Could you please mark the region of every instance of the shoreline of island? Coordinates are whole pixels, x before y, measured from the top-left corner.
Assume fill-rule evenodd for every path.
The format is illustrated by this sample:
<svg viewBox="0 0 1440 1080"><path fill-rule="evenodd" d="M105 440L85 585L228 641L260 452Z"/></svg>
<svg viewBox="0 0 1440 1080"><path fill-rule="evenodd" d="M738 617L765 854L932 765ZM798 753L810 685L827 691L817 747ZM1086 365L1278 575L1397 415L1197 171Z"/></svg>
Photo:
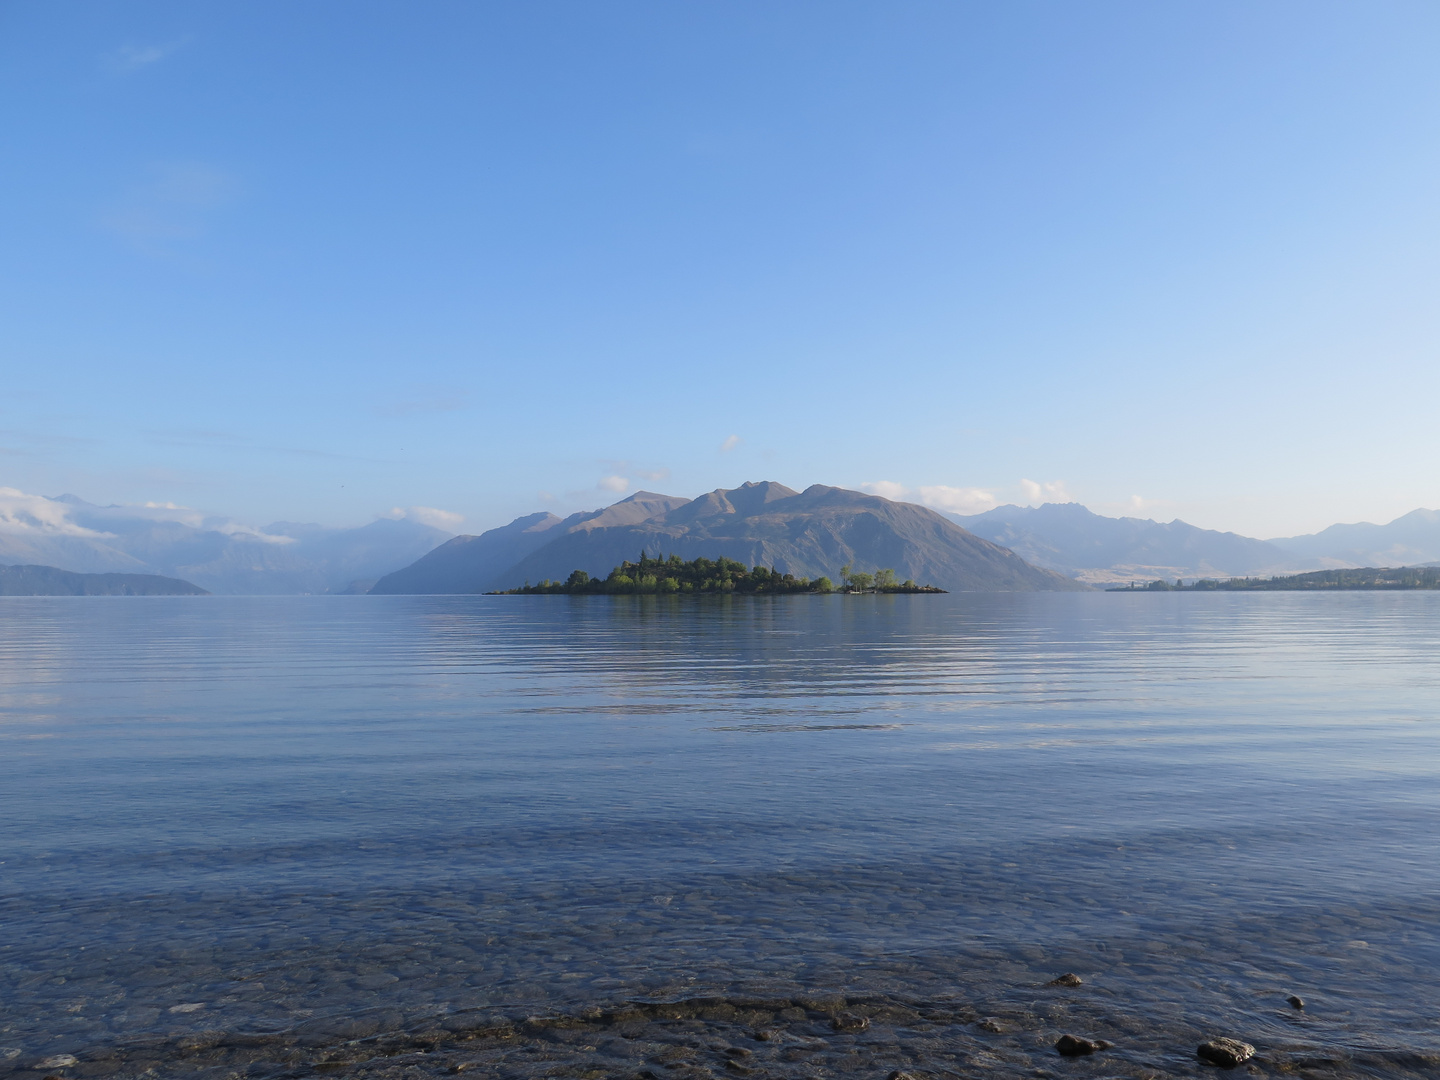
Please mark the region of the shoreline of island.
<svg viewBox="0 0 1440 1080"><path fill-rule="evenodd" d="M872 573L854 571L849 563L840 569L841 584L837 586L827 575L812 580L760 565L747 567L744 563L721 556L713 560L701 557L686 562L673 554L666 557L652 557L642 552L637 562L624 561L612 569L606 577L592 577L587 571L575 569L564 582L547 580L510 589L493 591L489 595L751 595L899 593L943 593L947 591L931 585L917 585L913 580L897 581L893 569L880 569Z"/></svg>

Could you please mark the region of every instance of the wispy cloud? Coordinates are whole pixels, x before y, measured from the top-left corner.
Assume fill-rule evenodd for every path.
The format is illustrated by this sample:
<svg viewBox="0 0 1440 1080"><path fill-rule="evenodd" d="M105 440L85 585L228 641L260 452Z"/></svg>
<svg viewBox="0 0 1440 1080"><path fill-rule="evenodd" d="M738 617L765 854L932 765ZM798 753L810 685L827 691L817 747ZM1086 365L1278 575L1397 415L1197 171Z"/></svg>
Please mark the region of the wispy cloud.
<svg viewBox="0 0 1440 1080"><path fill-rule="evenodd" d="M188 36L168 42L142 44L128 43L121 46L105 57L105 64L108 69L118 74L128 74L149 67L175 53L187 45L191 39Z"/></svg>
<svg viewBox="0 0 1440 1080"><path fill-rule="evenodd" d="M892 500L902 500L910 494L910 490L906 486L895 481L882 480L862 483L858 486L865 492Z"/></svg>
<svg viewBox="0 0 1440 1080"><path fill-rule="evenodd" d="M454 512L431 507L419 506L395 507L380 517L396 520L412 520L439 529L455 532L465 520L464 515Z"/></svg>
<svg viewBox="0 0 1440 1080"><path fill-rule="evenodd" d="M728 453L738 447L744 441L736 434L731 434L721 443L719 449L721 453Z"/></svg>
<svg viewBox="0 0 1440 1080"><path fill-rule="evenodd" d="M207 164L196 162L168 162L151 165L149 178L137 183L117 199L101 217L100 224L107 231L123 239L136 249L152 255L171 255L175 244L204 235L215 212L235 199L241 189L238 181L231 174Z"/></svg>
<svg viewBox="0 0 1440 1080"><path fill-rule="evenodd" d="M927 506L941 511L963 515L982 513L995 507L998 501L994 493L988 490L970 487L957 487L942 485L920 487L919 491L922 502Z"/></svg>
<svg viewBox="0 0 1440 1080"><path fill-rule="evenodd" d="M438 388L420 392L375 406L374 413L380 417L394 418L424 414L436 414L460 411L470 407L470 394L468 390L456 388Z"/></svg>
<svg viewBox="0 0 1440 1080"><path fill-rule="evenodd" d="M1045 502L1067 503L1075 501L1066 489L1063 481L1039 482L1021 478L1020 485L1026 500L1030 504Z"/></svg>
<svg viewBox="0 0 1440 1080"><path fill-rule="evenodd" d="M922 486L914 490L896 481L882 480L859 484L861 489L875 495L896 501L915 501L932 509L961 515L981 513L994 507L998 503L994 493L986 489L940 485Z"/></svg>
<svg viewBox="0 0 1440 1080"><path fill-rule="evenodd" d="M667 480L672 472L668 467L645 468L635 467L629 461L619 460L604 460L600 463L608 472L596 485L600 491L623 492L629 490L634 480L655 483Z"/></svg>
<svg viewBox="0 0 1440 1080"><path fill-rule="evenodd" d="M99 538L109 537L113 535L83 527L70 519L71 507L65 503L26 493L14 488L0 487L0 532L12 534L44 534L52 536Z"/></svg>

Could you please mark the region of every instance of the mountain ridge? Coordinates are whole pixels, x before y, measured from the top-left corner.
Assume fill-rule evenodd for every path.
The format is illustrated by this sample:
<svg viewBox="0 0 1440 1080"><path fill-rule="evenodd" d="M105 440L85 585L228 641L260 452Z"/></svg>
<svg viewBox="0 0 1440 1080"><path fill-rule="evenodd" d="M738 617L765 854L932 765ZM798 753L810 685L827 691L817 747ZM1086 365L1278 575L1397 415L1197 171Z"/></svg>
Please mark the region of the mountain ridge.
<svg viewBox="0 0 1440 1080"><path fill-rule="evenodd" d="M454 534L408 518L381 518L350 530L283 521L257 528L217 515L178 506L98 506L70 494L49 498L0 487L0 563L49 566L77 573L132 573L158 575L186 580L211 592L226 594L287 594L366 591L380 576L410 563Z"/></svg>
<svg viewBox="0 0 1440 1080"><path fill-rule="evenodd" d="M1038 507L1005 505L977 515L948 515L975 534L1015 551L1030 562L1093 584L1123 583L1137 578L1220 577L1281 573L1295 569L1296 556L1272 543L1229 532L1203 529L1176 519L1168 523L1131 517L1111 518L1096 514L1079 503L1045 503Z"/></svg>
<svg viewBox="0 0 1440 1080"><path fill-rule="evenodd" d="M0 596L175 596L210 595L207 591L186 581L158 575L121 573L77 573L45 565L23 564L19 565L0 565Z"/></svg>
<svg viewBox="0 0 1440 1080"><path fill-rule="evenodd" d="M725 557L803 577L836 576L847 562L859 569L894 568L898 577L954 591L1075 590L1086 586L1028 563L1010 551L973 535L932 509L817 483L800 493L771 480L711 491L692 500L642 491L603 510L545 523L530 550L508 567L484 560L487 554L501 551L505 535L513 537L524 518L473 538L456 537L406 568L381 580L371 592L384 595L424 587L429 591L496 591L546 579L562 579L576 569L598 576L641 552L691 559Z"/></svg>

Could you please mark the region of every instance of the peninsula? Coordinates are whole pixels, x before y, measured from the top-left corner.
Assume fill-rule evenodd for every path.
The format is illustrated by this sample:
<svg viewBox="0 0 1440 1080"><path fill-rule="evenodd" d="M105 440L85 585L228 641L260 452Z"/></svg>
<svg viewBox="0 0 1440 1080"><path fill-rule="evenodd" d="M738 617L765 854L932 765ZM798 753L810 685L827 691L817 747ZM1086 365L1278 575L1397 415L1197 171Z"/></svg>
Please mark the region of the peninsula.
<svg viewBox="0 0 1440 1080"><path fill-rule="evenodd" d="M122 573L77 573L42 565L0 565L0 596L151 596L210 595L207 591L186 581L157 575Z"/></svg>
<svg viewBox="0 0 1440 1080"><path fill-rule="evenodd" d="M1421 567L1336 569L1265 578L1200 579L1188 585L1157 580L1143 585L1132 585L1106 590L1113 592L1167 591L1273 591L1364 590L1440 590L1440 567L1422 566Z"/></svg>
<svg viewBox="0 0 1440 1080"><path fill-rule="evenodd" d="M842 585L837 588L827 576L811 580L758 565L751 567L723 556L714 560L700 557L687 562L672 554L667 558L651 557L642 552L637 562L624 561L603 578L590 576L587 571L575 569L564 582L548 580L498 592L494 594L691 594L738 593L743 595L846 592L919 593L944 593L941 588L917 585L912 581L896 582L893 569L880 569L873 574L853 571L849 565L841 568Z"/></svg>

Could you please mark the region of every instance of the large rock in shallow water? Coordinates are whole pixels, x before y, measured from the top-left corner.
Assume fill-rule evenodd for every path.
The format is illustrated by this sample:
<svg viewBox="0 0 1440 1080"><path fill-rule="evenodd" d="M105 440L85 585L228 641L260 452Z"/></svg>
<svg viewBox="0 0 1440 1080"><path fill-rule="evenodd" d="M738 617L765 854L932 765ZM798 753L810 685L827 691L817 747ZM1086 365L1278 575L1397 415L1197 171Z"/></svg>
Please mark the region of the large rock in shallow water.
<svg viewBox="0 0 1440 1080"><path fill-rule="evenodd" d="M1062 1036L1055 1044L1056 1051L1062 1056L1073 1057L1089 1055L1110 1048L1111 1044L1103 1040L1092 1040L1067 1034Z"/></svg>
<svg viewBox="0 0 1440 1080"><path fill-rule="evenodd" d="M1234 1067L1250 1059L1255 1053L1255 1046L1233 1039L1221 1037L1202 1043L1197 1049L1197 1055L1202 1061L1226 1068Z"/></svg>

